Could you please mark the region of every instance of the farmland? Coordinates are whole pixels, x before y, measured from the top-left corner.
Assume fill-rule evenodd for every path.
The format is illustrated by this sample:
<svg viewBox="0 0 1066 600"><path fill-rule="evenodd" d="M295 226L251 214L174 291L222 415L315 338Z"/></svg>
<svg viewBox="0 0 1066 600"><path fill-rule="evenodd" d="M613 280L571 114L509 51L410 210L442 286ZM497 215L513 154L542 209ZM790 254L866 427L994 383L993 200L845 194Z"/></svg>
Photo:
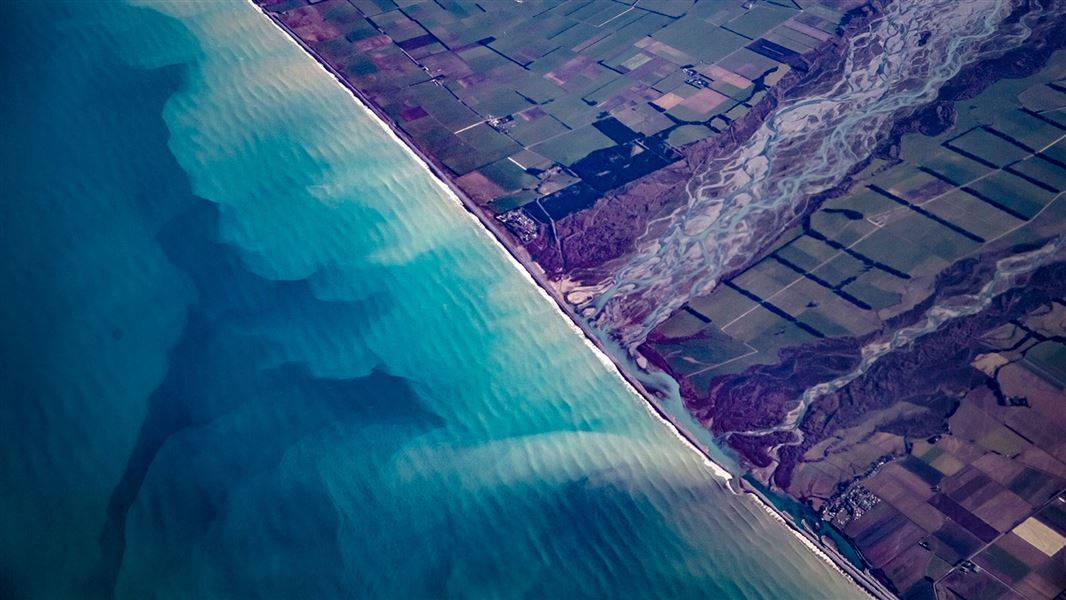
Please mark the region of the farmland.
<svg viewBox="0 0 1066 600"><path fill-rule="evenodd" d="M965 258L1041 239L1061 227L1066 211L1060 187L1066 172L1066 128L1015 98L1034 98L1034 89L1046 88L1060 95L1060 102L1066 105L1066 94L1051 87L1066 74L1066 58L1059 57L1055 65L1030 79L1001 82L959 109L956 127L937 137L914 135L903 138L900 160L873 162L850 193L827 201L788 233L760 259L708 296L694 297L656 331L663 340L652 345L673 357L672 368L699 373L692 386L703 389L713 377L740 372L751 366L776 362L779 349L830 337L860 337L883 328L886 322L908 311L931 294L936 276L949 266ZM730 362L705 360L673 351L669 330L700 319L707 323L706 335L724 335L751 349ZM1011 132L1023 127L1026 141L1012 137ZM972 144L974 154L961 148Z"/></svg>
<svg viewBox="0 0 1066 600"><path fill-rule="evenodd" d="M260 4L417 149L596 343L612 344L627 376L669 374L679 390L649 389L652 405L669 395L739 459L750 480L797 503L851 548L885 587L906 598L1055 598L1066 589L1066 268L1066 11L1061 2L909 2L882 0L529 0L486 3L469 0L260 0Z"/></svg>
<svg viewBox="0 0 1066 600"><path fill-rule="evenodd" d="M761 478L814 508L850 540L879 577L901 595L1052 598L1066 589L1063 510L1066 500L1066 421L1063 417L1066 296L1062 241L1066 228L1066 124L1061 116L1066 105L1066 55L1058 52L1036 75L999 81L976 96L954 104L955 124L936 135L904 134L894 155L872 159L853 179L847 192L826 200L710 294L692 298L653 331L642 348L646 355L681 381L691 408L710 428L745 456Z"/></svg>
<svg viewBox="0 0 1066 600"><path fill-rule="evenodd" d="M840 2L773 2L745 8L743 3L728 1L676 2L534 1L479 4L473 1L421 2L382 0L328 0L307 4L299 0L262 3L406 133L412 141L451 173L459 187L494 215L523 208L547 231L551 222L588 207L608 191L682 159L684 146L722 133L764 99L767 90L793 70L807 68L802 58L833 38L844 13L832 7Z"/></svg>

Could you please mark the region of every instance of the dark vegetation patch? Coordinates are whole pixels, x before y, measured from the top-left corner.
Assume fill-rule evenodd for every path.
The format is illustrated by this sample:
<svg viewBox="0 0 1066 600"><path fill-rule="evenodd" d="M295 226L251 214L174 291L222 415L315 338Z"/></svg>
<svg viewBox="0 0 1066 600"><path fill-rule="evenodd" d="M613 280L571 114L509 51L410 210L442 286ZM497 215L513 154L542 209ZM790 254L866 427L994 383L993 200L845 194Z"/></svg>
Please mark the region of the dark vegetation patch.
<svg viewBox="0 0 1066 600"><path fill-rule="evenodd" d="M600 120L593 123L594 127L617 143L620 144L626 144L637 139L641 135L629 128L613 117Z"/></svg>
<svg viewBox="0 0 1066 600"><path fill-rule="evenodd" d="M795 435L788 431L778 431L769 434L757 435L733 434L728 437L728 445L738 452L748 460L756 467L763 468L772 464L772 458L766 453L766 448L795 441Z"/></svg>
<svg viewBox="0 0 1066 600"><path fill-rule="evenodd" d="M582 180L601 194L665 167L668 163L664 158L634 142L630 141L613 147L595 151L573 164L571 168Z"/></svg>
<svg viewBox="0 0 1066 600"><path fill-rule="evenodd" d="M539 202L548 218L552 220L557 220L572 213L591 207L601 195L585 181L580 181L543 198Z"/></svg>

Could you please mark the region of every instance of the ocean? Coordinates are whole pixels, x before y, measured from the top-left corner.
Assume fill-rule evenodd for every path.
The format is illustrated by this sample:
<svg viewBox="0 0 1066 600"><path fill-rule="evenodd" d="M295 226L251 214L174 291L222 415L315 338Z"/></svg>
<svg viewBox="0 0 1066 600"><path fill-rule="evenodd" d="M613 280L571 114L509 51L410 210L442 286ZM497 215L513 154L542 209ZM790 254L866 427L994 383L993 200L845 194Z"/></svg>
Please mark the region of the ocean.
<svg viewBox="0 0 1066 600"><path fill-rule="evenodd" d="M486 233L350 94L249 4L242 2L17 2L8 5L3 24L0 168L0 289L4 298L0 352L0 598L476 598L567 597L848 598L861 592L751 499L731 494L709 466L646 408Z"/></svg>

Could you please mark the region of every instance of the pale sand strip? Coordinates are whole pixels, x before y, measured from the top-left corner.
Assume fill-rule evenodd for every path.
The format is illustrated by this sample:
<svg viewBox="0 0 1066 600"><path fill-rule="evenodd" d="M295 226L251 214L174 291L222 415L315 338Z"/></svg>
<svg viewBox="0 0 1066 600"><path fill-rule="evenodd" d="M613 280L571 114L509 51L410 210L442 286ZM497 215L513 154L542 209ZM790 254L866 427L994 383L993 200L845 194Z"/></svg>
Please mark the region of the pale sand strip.
<svg viewBox="0 0 1066 600"><path fill-rule="evenodd" d="M494 242L492 246L505 257L521 276L533 285L574 333L580 336L601 363L622 381L631 394L637 397L649 412L665 425L680 440L700 456L716 477L727 483L734 477L728 470L713 461L697 443L685 435L681 427L664 416L648 397L638 389L643 387L625 374L621 369L602 349L598 340L580 327L572 316L560 306L561 299L556 299L546 282L542 282L539 272L534 278L534 271L540 270L523 257L516 256L501 239L495 224L488 223L465 204L459 195L466 196L442 174L414 146L403 138L356 90L316 57L315 64L355 96L357 106L368 113L372 120L426 172L435 185L439 187L461 213L479 225L478 230ZM292 43L306 53L313 54L313 50L306 47L252 0L246 0L262 14Z"/></svg>
<svg viewBox="0 0 1066 600"><path fill-rule="evenodd" d="M360 92L346 81L284 26L252 0L246 0L293 44L299 48L336 82L351 93L357 105L370 114L379 126L429 173L434 181L452 201L454 206L479 225L478 229L493 240L496 248L525 279L531 282L545 300L551 303L573 332L580 336L601 363L624 383L628 390L640 400L645 409L691 450L697 453L714 476L725 484L735 481L731 473L712 459L707 452L655 403L652 395L634 378L628 375L602 348L598 339L584 329L570 312L565 302L544 279L540 269L530 259L516 254L505 241L498 225L476 212L472 201L468 207L462 199L465 195L396 129L389 122ZM797 527L788 515L783 515L758 493L748 489L741 489L742 495L755 500L767 514L783 525L813 553L854 584L869 597L888 600L895 597L878 582L866 574L855 569L846 558L823 547L814 535ZM728 490L739 492L731 485L725 485Z"/></svg>

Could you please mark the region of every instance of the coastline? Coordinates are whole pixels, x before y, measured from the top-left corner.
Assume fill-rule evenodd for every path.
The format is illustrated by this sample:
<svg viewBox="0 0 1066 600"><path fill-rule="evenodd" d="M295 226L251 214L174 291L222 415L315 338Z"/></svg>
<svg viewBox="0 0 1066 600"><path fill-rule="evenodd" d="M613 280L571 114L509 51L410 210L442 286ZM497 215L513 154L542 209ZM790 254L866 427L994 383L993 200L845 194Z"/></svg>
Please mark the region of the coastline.
<svg viewBox="0 0 1066 600"><path fill-rule="evenodd" d="M421 151L396 124L278 18L251 0L246 0L250 4L351 94L360 105L374 116L377 124L426 169L436 183L468 217L478 223L483 233L491 237L498 249L520 273L538 289L539 293L554 305L574 333L579 335L601 363L616 375L641 402L645 409L671 431L674 436L699 455L714 477L731 492L753 499L768 514L796 536L809 550L851 581L870 598L891 599L897 597L870 575L855 568L849 560L821 541L815 534L796 524L791 516L780 511L762 493L748 485L715 461L710 452L666 410L660 406L655 396L635 377L612 358L597 336L589 331L560 293L551 285L543 269L535 263L525 250L510 243L503 225L486 215L451 179L436 160Z"/></svg>

